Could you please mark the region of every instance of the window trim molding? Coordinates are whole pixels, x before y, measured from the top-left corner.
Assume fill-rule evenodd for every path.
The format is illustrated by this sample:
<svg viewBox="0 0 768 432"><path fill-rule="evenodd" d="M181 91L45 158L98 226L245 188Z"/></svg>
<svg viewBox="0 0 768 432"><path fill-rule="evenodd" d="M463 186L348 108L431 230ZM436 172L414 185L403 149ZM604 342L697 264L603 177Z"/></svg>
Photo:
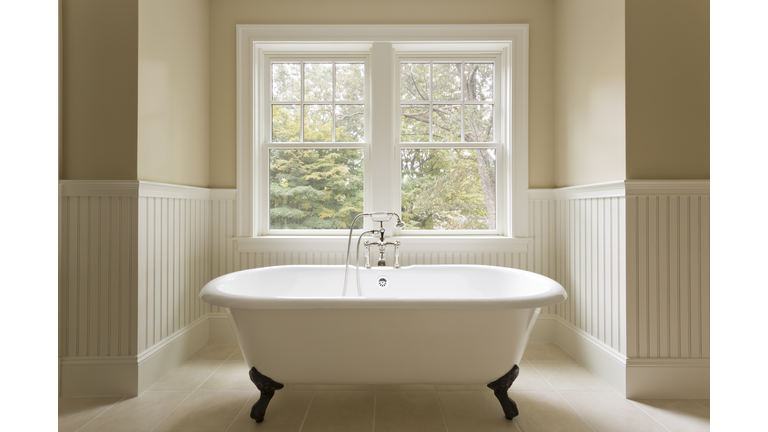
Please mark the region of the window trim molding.
<svg viewBox="0 0 768 432"><path fill-rule="evenodd" d="M528 24L456 25L248 25L236 26L237 182L237 205L236 236L239 250L255 251L259 244L271 249L273 242L258 238L258 203L261 195L256 181L260 178L258 160L259 119L255 117L260 97L255 90L262 91L260 81L253 69L263 66L258 63L261 49L274 50L276 46L283 50L305 51L308 43L322 49L324 42L351 51L369 48L376 42L390 42L401 51L405 42L416 51L423 50L433 44L458 41L466 49L498 50L501 46L510 48L506 61L509 71L505 85L510 86L504 95L507 114L507 165L508 169L506 211L509 222L506 236L473 237L461 240L462 244L468 242L482 248L499 243L527 245L528 229L528 53L529 39ZM442 243L453 244L458 237L447 235L434 238L424 244ZM312 237L302 237L306 242L312 242Z"/></svg>

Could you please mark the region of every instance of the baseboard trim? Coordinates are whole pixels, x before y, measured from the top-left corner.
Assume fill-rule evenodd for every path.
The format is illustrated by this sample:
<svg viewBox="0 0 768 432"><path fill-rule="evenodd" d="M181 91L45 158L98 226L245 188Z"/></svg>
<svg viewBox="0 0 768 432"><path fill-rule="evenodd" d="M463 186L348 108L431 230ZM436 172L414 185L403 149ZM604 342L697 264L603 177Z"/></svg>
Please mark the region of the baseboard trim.
<svg viewBox="0 0 768 432"><path fill-rule="evenodd" d="M626 397L630 399L710 399L710 359L678 358L628 358L626 371L627 391Z"/></svg>
<svg viewBox="0 0 768 432"><path fill-rule="evenodd" d="M205 315L137 356L83 357L69 357L60 359L60 397L109 396L137 396L168 372L177 367L209 341L209 318Z"/></svg>
<svg viewBox="0 0 768 432"><path fill-rule="evenodd" d="M709 359L685 358L627 358L620 353L593 336L554 315L540 315L529 340L530 343L555 343L567 352L588 369L625 397L631 399L675 399L679 398L706 399L710 397L710 382L709 378L710 366Z"/></svg>
<svg viewBox="0 0 768 432"><path fill-rule="evenodd" d="M593 336L581 330L557 316L551 315L545 315L538 318L542 325L550 329L545 333L551 339L540 338L535 342L548 342L555 343L562 348L578 361L622 395L626 395L626 358L618 352Z"/></svg>

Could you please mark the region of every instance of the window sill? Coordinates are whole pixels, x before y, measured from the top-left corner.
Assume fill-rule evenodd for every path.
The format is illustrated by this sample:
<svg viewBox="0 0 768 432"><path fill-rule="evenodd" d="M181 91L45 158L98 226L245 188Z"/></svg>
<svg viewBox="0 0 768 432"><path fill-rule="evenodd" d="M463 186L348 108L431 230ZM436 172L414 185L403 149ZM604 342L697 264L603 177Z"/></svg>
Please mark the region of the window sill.
<svg viewBox="0 0 768 432"><path fill-rule="evenodd" d="M529 238L516 238L497 236L444 236L438 237L428 236L395 236L387 239L395 239L401 241L400 253L445 252L482 252L527 253L529 243L533 240ZM346 252L348 243L348 236L280 236L238 237L234 239L237 252ZM357 239L357 235L353 235L351 248L354 249Z"/></svg>

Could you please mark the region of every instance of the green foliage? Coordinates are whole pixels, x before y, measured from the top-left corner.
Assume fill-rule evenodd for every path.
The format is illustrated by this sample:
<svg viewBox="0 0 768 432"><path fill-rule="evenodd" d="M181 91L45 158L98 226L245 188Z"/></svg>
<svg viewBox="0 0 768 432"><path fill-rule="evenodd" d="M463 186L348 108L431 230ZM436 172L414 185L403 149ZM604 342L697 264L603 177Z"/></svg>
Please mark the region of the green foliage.
<svg viewBox="0 0 768 432"><path fill-rule="evenodd" d="M490 226L477 156L478 150L466 149L403 149L401 157L402 182L401 197L401 209L403 220L406 224L404 229L449 230L488 229L496 227ZM489 176L495 177L495 164L491 164Z"/></svg>
<svg viewBox="0 0 768 432"><path fill-rule="evenodd" d="M363 211L363 166L362 149L271 149L270 154L270 229L343 229L349 227L355 215Z"/></svg>

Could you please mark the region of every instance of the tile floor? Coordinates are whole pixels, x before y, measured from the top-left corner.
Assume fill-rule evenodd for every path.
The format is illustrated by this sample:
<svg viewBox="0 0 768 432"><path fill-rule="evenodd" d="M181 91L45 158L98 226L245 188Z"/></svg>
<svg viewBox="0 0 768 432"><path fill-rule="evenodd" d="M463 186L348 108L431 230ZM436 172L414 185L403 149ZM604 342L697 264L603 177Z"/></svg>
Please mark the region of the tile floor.
<svg viewBox="0 0 768 432"><path fill-rule="evenodd" d="M221 432L258 431L304 432L325 431L395 431L399 432L518 431L526 432L547 431L622 431L710 431L709 400L626 400L555 344L529 345L521 362L519 377L510 390L510 396L517 404L521 414L512 421L506 420L499 404L492 392L484 386L437 385L379 386L288 385L276 393L269 406L263 423L257 424L249 418L250 408L259 398L258 392L248 378L244 360L236 343L210 343L137 397L59 398L59 432L124 431L148 431Z"/></svg>

